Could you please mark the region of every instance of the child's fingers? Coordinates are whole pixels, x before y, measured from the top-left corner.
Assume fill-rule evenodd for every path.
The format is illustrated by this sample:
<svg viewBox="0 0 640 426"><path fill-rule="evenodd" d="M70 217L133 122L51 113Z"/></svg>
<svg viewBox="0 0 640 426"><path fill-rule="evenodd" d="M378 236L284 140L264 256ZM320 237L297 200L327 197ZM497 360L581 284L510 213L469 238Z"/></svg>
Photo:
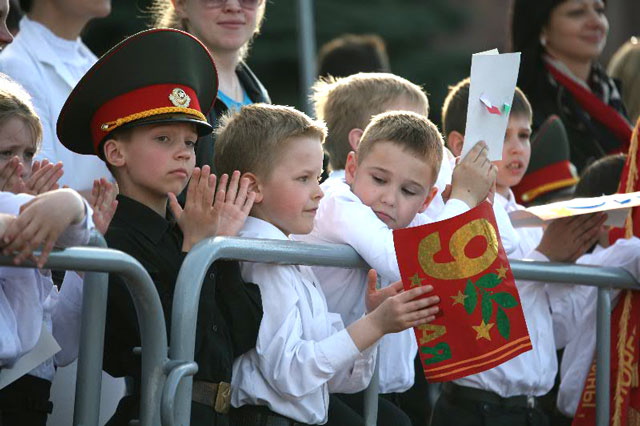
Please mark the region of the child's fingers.
<svg viewBox="0 0 640 426"><path fill-rule="evenodd" d="M185 206L188 205L196 203L197 192L197 188L199 181L201 172L200 168L196 167L193 171L191 178L188 185Z"/></svg>
<svg viewBox="0 0 640 426"><path fill-rule="evenodd" d="M367 274L367 285L368 293L371 294L376 292L377 290L377 272L373 269L369 269L368 273Z"/></svg>
<svg viewBox="0 0 640 426"><path fill-rule="evenodd" d="M219 203L224 203L227 197L226 198L227 190L227 185L229 180L229 176L225 173L220 178L218 184L218 190L216 196L215 203L221 202ZM218 196L223 196L219 200Z"/></svg>
<svg viewBox="0 0 640 426"><path fill-rule="evenodd" d="M429 285L418 287L403 292L396 296L400 302L405 303L413 300L414 299L432 291L433 291L433 286Z"/></svg>
<svg viewBox="0 0 640 426"><path fill-rule="evenodd" d="M200 203L200 205L207 205L206 202L208 193L208 189L210 172L210 167L206 164L202 169L199 180L197 188L197 192L196 201Z"/></svg>
<svg viewBox="0 0 640 426"><path fill-rule="evenodd" d="M234 203L238 206L242 206L245 204L248 192L249 185L250 183L249 179L243 178L240 181L239 188Z"/></svg>
<svg viewBox="0 0 640 426"><path fill-rule="evenodd" d="M176 220L177 221L179 220L182 214L183 210L179 203L175 194L170 192L168 193L169 203L169 207L171 212Z"/></svg>
<svg viewBox="0 0 640 426"><path fill-rule="evenodd" d="M236 170L232 173L227 190L226 200L231 202L235 202L238 192L238 188L240 180L240 172Z"/></svg>
<svg viewBox="0 0 640 426"><path fill-rule="evenodd" d="M480 162L478 161L482 159L487 157L488 148L485 142L483 141L479 141L472 149L470 153L471 154L472 154L471 158L473 159L473 162Z"/></svg>
<svg viewBox="0 0 640 426"><path fill-rule="evenodd" d="M214 197L216 194L216 178L215 174L211 174L208 178L208 189L204 195L204 205L207 206L211 206L213 205Z"/></svg>
<svg viewBox="0 0 640 426"><path fill-rule="evenodd" d="M402 281L397 281L386 287L391 288L396 292L399 293L403 291L403 285Z"/></svg>
<svg viewBox="0 0 640 426"><path fill-rule="evenodd" d="M247 196L244 205L243 205L241 210L245 215L249 214L255 201L256 195L255 191L251 191Z"/></svg>

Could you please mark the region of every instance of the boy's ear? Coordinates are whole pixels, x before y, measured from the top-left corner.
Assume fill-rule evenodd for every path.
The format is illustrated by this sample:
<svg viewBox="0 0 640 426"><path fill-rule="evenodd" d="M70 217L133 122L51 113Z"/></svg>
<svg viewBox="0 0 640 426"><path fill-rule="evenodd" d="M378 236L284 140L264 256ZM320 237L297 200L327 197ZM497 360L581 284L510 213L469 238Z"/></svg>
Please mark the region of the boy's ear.
<svg viewBox="0 0 640 426"><path fill-rule="evenodd" d="M349 143L353 151L357 151L357 148L363 133L363 130L358 128L354 128L349 132L348 137Z"/></svg>
<svg viewBox="0 0 640 426"><path fill-rule="evenodd" d="M350 185L353 183L357 169L357 152L351 151L348 155L345 167L345 178L346 182Z"/></svg>
<svg viewBox="0 0 640 426"><path fill-rule="evenodd" d="M438 188L434 186L433 186L429 192L424 202L419 211L419 213L423 213L428 207L438 192Z"/></svg>
<svg viewBox="0 0 640 426"><path fill-rule="evenodd" d="M464 135L457 131L453 131L448 134L447 140L447 145L450 150L455 157L459 157L461 155L464 139Z"/></svg>
<svg viewBox="0 0 640 426"><path fill-rule="evenodd" d="M263 199L263 195L264 195L261 191L261 186L258 177L254 174L249 172L245 172L247 173L242 174L241 179L245 178L249 180L249 184L248 189L249 192L255 192L256 196L254 201L254 205L260 203Z"/></svg>
<svg viewBox="0 0 640 426"><path fill-rule="evenodd" d="M123 144L114 139L108 139L103 146L103 152L106 162L112 166L117 167L123 166L126 162L125 155L123 151Z"/></svg>

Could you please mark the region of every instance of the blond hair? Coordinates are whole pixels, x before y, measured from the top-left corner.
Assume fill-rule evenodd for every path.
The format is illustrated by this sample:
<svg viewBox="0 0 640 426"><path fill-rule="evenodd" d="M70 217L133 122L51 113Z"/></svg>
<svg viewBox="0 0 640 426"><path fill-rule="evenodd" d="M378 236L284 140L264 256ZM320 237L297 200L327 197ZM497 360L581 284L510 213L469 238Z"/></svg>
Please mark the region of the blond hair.
<svg viewBox="0 0 640 426"><path fill-rule="evenodd" d="M386 111L395 102L405 100L414 104L427 117L429 110L428 98L420 87L401 77L388 73L359 73L343 78L324 78L316 82L312 88L312 99L314 103L316 116L321 120L325 121L328 128L328 135L325 142L325 149L329 155L330 165L333 170L344 169L348 154L351 150L348 137L351 130L355 128L364 129L370 121L372 116Z"/></svg>
<svg viewBox="0 0 640 426"><path fill-rule="evenodd" d="M619 79L622 83L622 92L623 102L628 111L631 123L635 123L640 114L640 41L637 37L633 37L621 47L616 52L611 59L607 71L611 77Z"/></svg>
<svg viewBox="0 0 640 426"><path fill-rule="evenodd" d="M431 168L433 183L436 181L443 158L443 139L437 128L428 118L416 113L405 111L393 111L376 115L366 128L358 145L357 156L358 165L362 162L377 144L383 142L390 142L422 160Z"/></svg>
<svg viewBox="0 0 640 426"><path fill-rule="evenodd" d="M147 12L151 15L151 28L169 28L176 29L187 32L190 32L187 18L181 18L174 6L172 0L153 0L153 1ZM249 49L253 40L260 32L264 16L266 4L266 0L263 0L258 10L256 20L256 26L252 38L247 41L240 49L238 57L240 61L245 60L248 54Z"/></svg>
<svg viewBox="0 0 640 426"><path fill-rule="evenodd" d="M217 138L215 145L214 161L217 172L221 174L231 174L234 170L238 170L242 173L250 172L267 179L280 158L280 154L290 140L297 137L313 137L322 142L326 135L326 129L323 124L313 120L305 114L291 107L257 103L243 107L237 112L229 112L221 118L220 125L216 131Z"/></svg>
<svg viewBox="0 0 640 426"><path fill-rule="evenodd" d="M41 123L31 101L31 97L23 87L13 80L0 72L0 126L4 125L7 120L16 117L21 119L26 125L30 131L33 139L36 150L39 150L43 135L43 131Z"/></svg>

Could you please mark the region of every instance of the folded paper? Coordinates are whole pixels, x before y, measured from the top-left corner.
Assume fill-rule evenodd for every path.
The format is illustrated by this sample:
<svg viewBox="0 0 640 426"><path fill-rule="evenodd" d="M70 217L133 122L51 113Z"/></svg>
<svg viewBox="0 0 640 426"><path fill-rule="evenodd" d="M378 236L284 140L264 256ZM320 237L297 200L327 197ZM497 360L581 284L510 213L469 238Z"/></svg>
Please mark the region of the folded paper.
<svg viewBox="0 0 640 426"><path fill-rule="evenodd" d="M433 285L435 294L440 297L440 312L433 322L414 328L425 378L433 382L450 381L493 368L532 348L517 288L504 250L501 243L492 207L486 202L466 213L447 220L417 227L394 231L394 244L405 290L418 286Z"/></svg>
<svg viewBox="0 0 640 426"><path fill-rule="evenodd" d="M493 161L501 159L505 134L519 70L520 58L520 52L500 54L495 50L473 54L472 56L470 79L469 98L463 148L461 155L465 156L478 141L485 141L489 148L489 159Z"/></svg>
<svg viewBox="0 0 640 426"><path fill-rule="evenodd" d="M602 212L606 212L608 216L605 225L617 227L623 227L629 211L632 207L640 206L640 192L617 194L588 198L579 198L557 202L539 206L530 207L524 210L518 210L508 214L514 227L530 227L541 226L550 221L560 218L592 213Z"/></svg>

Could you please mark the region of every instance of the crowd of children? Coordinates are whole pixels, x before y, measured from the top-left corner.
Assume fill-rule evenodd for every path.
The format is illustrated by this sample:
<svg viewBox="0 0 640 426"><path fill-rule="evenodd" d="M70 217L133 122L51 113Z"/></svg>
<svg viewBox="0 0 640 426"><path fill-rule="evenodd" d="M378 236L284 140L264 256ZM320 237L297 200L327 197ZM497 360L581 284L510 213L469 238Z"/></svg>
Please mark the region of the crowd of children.
<svg viewBox="0 0 640 426"><path fill-rule="evenodd" d="M429 103L423 88L391 73L361 73L342 78L327 77L315 83L313 95L318 121L290 107L257 103L230 110L216 124L206 121L217 95L217 70L207 47L192 35L178 30L154 29L131 36L113 48L85 73L62 106L56 128L58 140L74 155L96 154L115 180L97 179L87 196L60 186L61 176L75 172L66 164L33 160L42 143L43 128L26 91L8 77L0 77L0 248L18 264L32 258L38 268L0 267L0 373L33 348L44 334L51 333L63 349L0 391L0 424L44 425L51 410L50 387L56 368L77 358L83 275L69 270L58 284L51 271L42 269L52 248L86 244L93 228L103 233L109 246L134 256L148 271L158 292L169 330L176 278L186 255L198 242L216 235L350 245L373 269L366 270L217 261L205 277L198 312L195 355L198 366L192 389L191 425L363 425L363 398L378 359L380 382L378 425L412 425L412 420L392 398L409 390L422 371L415 368L417 345L412 328L435 320L441 302L430 285L403 291L392 231L459 216L488 199L492 202L503 245L510 258L623 267L638 278L640 239L608 241L603 213L556 220L544 228L513 229L507 213L521 209L511 189L521 182L530 161L533 111L524 93L516 89L507 124L501 161L490 162L485 141L480 141L461 159L470 83L468 78L451 87L442 111L443 133L428 119ZM595 289L584 286L522 281L516 282L533 349L491 369L443 384L431 420L431 425L548 425L556 409L544 406L542 397L551 391L558 372L556 350L564 348L557 411L573 417L595 352ZM103 369L115 377L130 377L130 387L108 425L125 425L139 417L141 364L135 349L141 343L135 308L122 279L114 275L110 276ZM624 158L617 156L588 167L575 192L585 197L616 192ZM212 157L196 168L196 143L216 140ZM325 151L329 155L330 177L320 184Z"/></svg>

